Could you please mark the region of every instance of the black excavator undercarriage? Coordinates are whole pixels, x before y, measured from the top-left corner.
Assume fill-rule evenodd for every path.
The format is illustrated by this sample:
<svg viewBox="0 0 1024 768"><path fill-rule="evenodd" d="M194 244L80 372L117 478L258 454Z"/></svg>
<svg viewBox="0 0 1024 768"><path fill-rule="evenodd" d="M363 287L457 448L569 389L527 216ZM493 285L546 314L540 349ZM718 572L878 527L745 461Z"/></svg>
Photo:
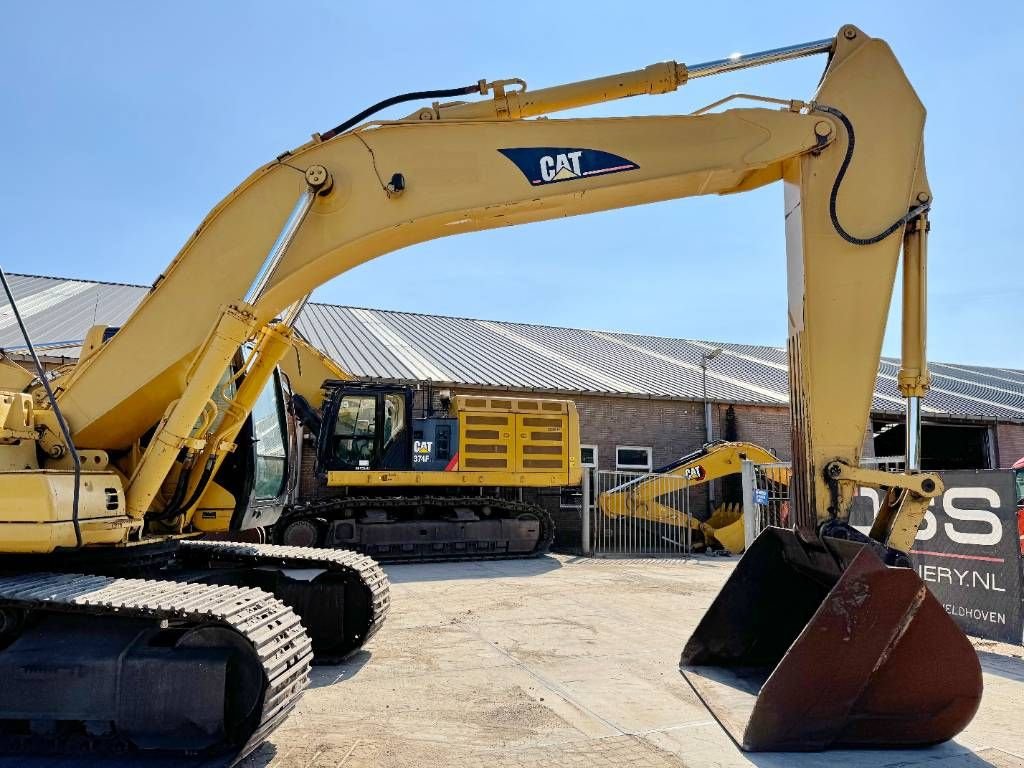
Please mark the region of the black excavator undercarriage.
<svg viewBox="0 0 1024 768"><path fill-rule="evenodd" d="M111 550L80 550L43 558L11 557L0 559L0 685L0 753L134 753L138 751L222 755L237 761L254 749L289 713L308 684L311 663L338 663L360 649L381 628L390 607L389 583L383 571L371 558L349 551L185 539Z"/></svg>
<svg viewBox="0 0 1024 768"><path fill-rule="evenodd" d="M274 530L274 541L284 545L311 547L335 547L355 550L382 562L416 562L535 557L548 551L554 536L554 520L541 505L493 497L432 495L347 496L306 501L286 509Z"/></svg>

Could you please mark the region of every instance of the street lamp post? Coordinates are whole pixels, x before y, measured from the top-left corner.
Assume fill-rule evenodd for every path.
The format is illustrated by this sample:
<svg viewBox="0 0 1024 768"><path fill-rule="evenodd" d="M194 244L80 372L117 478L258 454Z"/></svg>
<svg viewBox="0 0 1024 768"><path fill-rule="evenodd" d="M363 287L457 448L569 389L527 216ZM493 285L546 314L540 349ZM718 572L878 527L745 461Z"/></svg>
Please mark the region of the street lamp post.
<svg viewBox="0 0 1024 768"><path fill-rule="evenodd" d="M711 404L708 398L707 385L707 369L708 363L722 353L722 348L716 347L703 353L701 360L702 380L702 391L705 421L705 443L711 443L713 439L712 418ZM711 514L713 509L714 481L708 485L707 506L707 514Z"/></svg>
<svg viewBox="0 0 1024 768"><path fill-rule="evenodd" d="M705 423L705 442L709 443L713 441L712 414L711 404L708 398L707 385L707 369L708 363L722 353L722 348L716 347L703 353L700 364L702 372L702 394L704 407Z"/></svg>

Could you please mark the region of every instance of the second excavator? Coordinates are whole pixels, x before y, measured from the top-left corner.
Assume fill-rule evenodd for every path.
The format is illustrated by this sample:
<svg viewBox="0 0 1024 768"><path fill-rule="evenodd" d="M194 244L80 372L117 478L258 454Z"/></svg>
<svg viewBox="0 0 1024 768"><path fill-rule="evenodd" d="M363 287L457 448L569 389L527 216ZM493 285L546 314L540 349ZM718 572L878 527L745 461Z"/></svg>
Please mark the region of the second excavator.
<svg viewBox="0 0 1024 768"><path fill-rule="evenodd" d="M273 528L274 540L283 545L333 547L357 550L384 562L531 557L546 552L554 537L554 521L534 492L580 484L579 418L573 401L494 394L453 395L445 389L439 412L430 405L431 391L425 393L428 404L416 410L414 389L409 385L354 381L341 367L297 336L280 366L289 380L296 443L312 453L312 481L299 482ZM304 442L301 426L311 435Z"/></svg>
<svg viewBox="0 0 1024 768"><path fill-rule="evenodd" d="M387 252L442 236L697 195L736 193L783 181L788 273L789 370L793 428L792 529L769 528L750 547L683 650L682 673L741 747L754 750L927 745L950 738L968 724L981 699L981 667L970 643L910 567L909 549L930 500L942 492L939 477L919 470L920 401L930 386L924 353L924 283L930 195L923 150L924 109L888 45L846 25L833 39L690 66L667 61L634 71L534 91L512 78L390 98L261 167L212 210L120 331L94 333L79 364L58 378L4 372L0 432L0 568L0 733L9 745L107 743L143 749L247 752L288 714L309 673L309 638L292 609L249 579L269 578L281 597L314 610L348 598L320 550L263 550L188 539L275 522L273 506L256 523L247 506L253 474L239 469L258 430L244 431L288 347L294 323L312 290L334 276ZM829 56L824 74L811 100L754 97L760 106L740 108L724 99L690 115L556 120L526 119L623 97L671 92L689 80L817 53ZM902 244L903 260L903 354L898 386L907 400L907 472L896 474L862 469L858 464ZM848 524L857 485L886 489L881 511L867 537ZM401 120L364 122L376 110L405 101L473 95L488 99L436 102ZM354 586L371 619L384 611L372 579L340 580ZM180 578L137 579L146 567L182 567ZM315 557L314 580L301 587L306 557ZM116 560L125 566L119 576L101 574ZM320 579L331 600L313 599Z"/></svg>
<svg viewBox="0 0 1024 768"><path fill-rule="evenodd" d="M597 498L597 506L602 515L602 522L627 517L634 520L692 530L701 538L700 545L705 548L739 554L744 550L746 537L741 503L723 503L709 515L701 516L673 505L678 491L702 486L715 480L740 473L743 461L748 460L762 464L775 464L780 460L768 450L753 443L720 441L705 445L700 449L648 474L633 478L602 491ZM783 486L788 485L790 473L787 467L769 470L769 480Z"/></svg>

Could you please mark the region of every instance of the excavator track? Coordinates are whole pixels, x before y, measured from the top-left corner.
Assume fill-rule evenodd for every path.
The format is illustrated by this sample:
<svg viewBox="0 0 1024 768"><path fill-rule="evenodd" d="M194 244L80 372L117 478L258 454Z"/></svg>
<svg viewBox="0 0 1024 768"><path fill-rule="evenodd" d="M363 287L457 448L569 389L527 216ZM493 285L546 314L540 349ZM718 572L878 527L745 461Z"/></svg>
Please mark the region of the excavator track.
<svg viewBox="0 0 1024 768"><path fill-rule="evenodd" d="M0 654L5 689L0 693L0 748L5 752L58 753L155 751L194 754L227 754L233 765L250 753L286 718L309 683L312 644L297 615L283 602L258 589L62 573L36 573L28 575L0 577L0 611L3 617L4 650ZM216 694L209 707L223 722L197 724L211 693ZM89 717L75 721L80 696ZM56 707L64 710L48 715L44 695ZM142 722L154 706L162 709L150 722ZM219 671L220 690L206 687ZM122 649L116 642L116 634L130 639ZM173 715L161 708L179 706ZM100 619L109 620L104 632ZM116 644L104 646L113 636Z"/></svg>
<svg viewBox="0 0 1024 768"><path fill-rule="evenodd" d="M554 520L542 506L492 497L433 496L357 497L349 496L307 501L287 508L274 528L274 539L284 544L354 549L385 563L404 562L441 562L500 559L520 559L540 556L548 551L554 538ZM497 536L476 538L464 532L481 523L483 532L496 533L502 520L519 524L512 533L501 531ZM476 521L452 516L455 510L485 510L490 514L476 514ZM376 522L369 513L389 515L392 520ZM515 542L499 536L524 536Z"/></svg>
<svg viewBox="0 0 1024 768"><path fill-rule="evenodd" d="M269 591L293 608L302 620L312 639L316 663L337 663L361 649L381 629L390 608L390 584L385 573L374 559L353 551L267 544L248 544L225 541L190 540L181 542L178 554L179 561L187 568L204 567L200 580L206 583L244 583ZM309 579L311 571L321 571ZM297 574L300 578L292 578L288 573Z"/></svg>

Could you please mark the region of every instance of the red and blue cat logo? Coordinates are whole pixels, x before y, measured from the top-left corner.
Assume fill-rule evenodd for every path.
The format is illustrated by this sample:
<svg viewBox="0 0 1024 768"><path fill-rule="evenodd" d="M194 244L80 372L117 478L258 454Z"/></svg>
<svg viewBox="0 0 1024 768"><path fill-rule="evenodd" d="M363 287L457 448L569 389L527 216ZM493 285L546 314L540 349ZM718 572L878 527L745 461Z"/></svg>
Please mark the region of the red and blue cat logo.
<svg viewBox="0 0 1024 768"><path fill-rule="evenodd" d="M524 147L522 148L506 148L497 150L513 162L525 176L530 183L535 186L639 169L637 164L620 156L605 151L583 148Z"/></svg>

